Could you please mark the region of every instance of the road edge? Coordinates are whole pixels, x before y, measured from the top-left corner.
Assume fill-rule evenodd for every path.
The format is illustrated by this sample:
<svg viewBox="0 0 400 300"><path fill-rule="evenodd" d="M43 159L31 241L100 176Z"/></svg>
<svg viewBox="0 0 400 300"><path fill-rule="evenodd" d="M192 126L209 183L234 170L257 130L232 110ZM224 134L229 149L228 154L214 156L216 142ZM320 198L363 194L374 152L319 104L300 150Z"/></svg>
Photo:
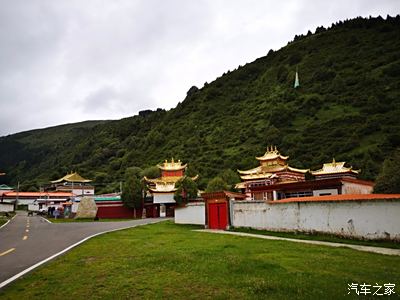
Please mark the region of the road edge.
<svg viewBox="0 0 400 300"><path fill-rule="evenodd" d="M16 217L16 214L4 224L0 226L0 229L4 227L12 220Z"/></svg>
<svg viewBox="0 0 400 300"><path fill-rule="evenodd" d="M0 283L0 289L1 289L22 276L42 265L51 260L63 254L77 246L94 237L107 233L116 231L123 230L140 226L148 225L158 223L164 221L168 221L164 219L162 220L158 220L154 222L147 223L141 224L137 224L121 228L109 230L94 234L81 240L74 244L47 258L39 262L24 270L19 273Z"/></svg>

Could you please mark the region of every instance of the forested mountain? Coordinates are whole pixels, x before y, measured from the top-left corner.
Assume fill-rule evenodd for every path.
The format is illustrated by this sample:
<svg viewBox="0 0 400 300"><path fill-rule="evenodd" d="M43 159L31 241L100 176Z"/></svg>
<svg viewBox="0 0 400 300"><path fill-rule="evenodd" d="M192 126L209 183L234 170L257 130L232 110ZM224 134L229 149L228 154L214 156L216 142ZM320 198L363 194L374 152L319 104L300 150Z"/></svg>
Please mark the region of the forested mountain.
<svg viewBox="0 0 400 300"><path fill-rule="evenodd" d="M60 177L70 170L78 171L82 176L93 179L98 184L109 184L105 190L112 190L123 177L126 168L134 166L143 167L154 165L172 157L189 163L192 172L200 173L200 186L204 187L207 181L225 169L244 169L257 166L254 156L264 154L267 145L277 145L283 154L290 156L289 161L292 166L302 168L317 168L334 157L338 161L345 161L362 170L361 178L372 179L376 177L384 159L392 153L400 144L400 16L384 19L380 17L367 19L358 18L334 24L328 29L319 26L314 33L298 36L286 46L277 51L270 50L267 55L227 73L199 89L195 87L190 88L184 101L169 111L161 110L144 112L139 115L117 121L85 122L20 133L0 138L0 169L8 173L1 180L14 185L18 179L26 188ZM296 68L300 79L300 88L293 89Z"/></svg>

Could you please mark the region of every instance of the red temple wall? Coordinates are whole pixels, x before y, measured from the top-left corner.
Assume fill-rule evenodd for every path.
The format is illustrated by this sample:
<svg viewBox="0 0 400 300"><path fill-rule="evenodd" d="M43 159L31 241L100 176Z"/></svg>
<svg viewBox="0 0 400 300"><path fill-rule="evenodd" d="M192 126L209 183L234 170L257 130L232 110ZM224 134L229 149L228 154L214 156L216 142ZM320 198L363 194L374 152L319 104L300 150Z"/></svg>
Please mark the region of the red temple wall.
<svg viewBox="0 0 400 300"><path fill-rule="evenodd" d="M183 175L183 170L171 171L167 171L163 170L162 173L162 177L182 177Z"/></svg>
<svg viewBox="0 0 400 300"><path fill-rule="evenodd" d="M134 217L134 213L133 209L129 208L126 207L122 205L120 206L98 206L97 216L101 219L102 218L132 218Z"/></svg>

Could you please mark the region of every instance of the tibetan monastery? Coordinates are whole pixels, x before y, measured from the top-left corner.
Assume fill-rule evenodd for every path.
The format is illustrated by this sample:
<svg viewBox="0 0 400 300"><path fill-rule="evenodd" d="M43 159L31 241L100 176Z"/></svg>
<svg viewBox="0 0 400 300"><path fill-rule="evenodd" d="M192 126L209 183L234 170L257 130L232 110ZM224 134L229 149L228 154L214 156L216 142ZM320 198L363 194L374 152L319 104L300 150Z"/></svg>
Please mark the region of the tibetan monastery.
<svg viewBox="0 0 400 300"><path fill-rule="evenodd" d="M289 157L280 154L276 147L267 147L267 150L264 155L260 157L256 157L260 164L258 167L248 170L242 171L243 170L238 170L240 176L243 181L235 186L238 188L243 189L249 198L254 198L251 194L251 189L258 186L265 186L285 183L294 182L300 182L305 181L305 174L310 170L306 169L299 169L291 167L286 162ZM268 196L268 199L278 198L277 196L272 194ZM262 200L262 198L256 200Z"/></svg>
<svg viewBox="0 0 400 300"><path fill-rule="evenodd" d="M280 154L276 147L268 147L264 156L255 158L260 161L260 166L250 170L244 171L237 170L243 182L237 184L236 188L241 189L246 195L246 199L251 200L257 200L272 201L295 197L317 196L345 194L368 194L372 192L373 186L373 182L356 179L360 171L353 170L352 167L345 167L345 162L339 162L325 163L321 170L312 171L305 169L298 169L290 167L285 161L289 158ZM309 172L314 176L316 180L305 180L305 173Z"/></svg>
<svg viewBox="0 0 400 300"><path fill-rule="evenodd" d="M76 197L89 196L94 196L94 186L90 185L91 180L82 177L76 172L72 172L57 180L51 181L51 183L56 187L56 191L69 192L73 193Z"/></svg>
<svg viewBox="0 0 400 300"><path fill-rule="evenodd" d="M147 205L146 209L155 209L157 213L153 213L152 216L169 217L174 216L174 209L176 203L174 199L174 194L176 190L175 184L184 176L185 171L187 167L187 164L182 164L180 160L176 163L172 157L171 163L165 160L165 162L157 167L161 170L161 178L151 179L144 177L145 182L146 181L148 190L152 197L152 205ZM197 176L191 179L196 180Z"/></svg>

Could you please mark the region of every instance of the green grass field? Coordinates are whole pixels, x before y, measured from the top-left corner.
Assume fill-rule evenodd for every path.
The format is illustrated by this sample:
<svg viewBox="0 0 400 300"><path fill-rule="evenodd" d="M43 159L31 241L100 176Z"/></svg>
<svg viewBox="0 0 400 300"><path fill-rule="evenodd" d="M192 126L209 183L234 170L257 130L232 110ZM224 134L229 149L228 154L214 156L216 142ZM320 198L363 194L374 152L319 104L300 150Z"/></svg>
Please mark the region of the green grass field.
<svg viewBox="0 0 400 300"><path fill-rule="evenodd" d="M170 222L165 222L107 234L94 238L10 285L0 292L0 299L329 299L352 298L348 293L348 284L353 283L379 284L392 283L397 284L396 295L400 294L398 287L400 283L400 257L382 255L356 251L344 248L334 248L281 241L274 241L252 238L213 234L192 231L193 226L176 225Z"/></svg>
<svg viewBox="0 0 400 300"><path fill-rule="evenodd" d="M0 217L0 226L1 226L7 222L8 220L8 219Z"/></svg>

